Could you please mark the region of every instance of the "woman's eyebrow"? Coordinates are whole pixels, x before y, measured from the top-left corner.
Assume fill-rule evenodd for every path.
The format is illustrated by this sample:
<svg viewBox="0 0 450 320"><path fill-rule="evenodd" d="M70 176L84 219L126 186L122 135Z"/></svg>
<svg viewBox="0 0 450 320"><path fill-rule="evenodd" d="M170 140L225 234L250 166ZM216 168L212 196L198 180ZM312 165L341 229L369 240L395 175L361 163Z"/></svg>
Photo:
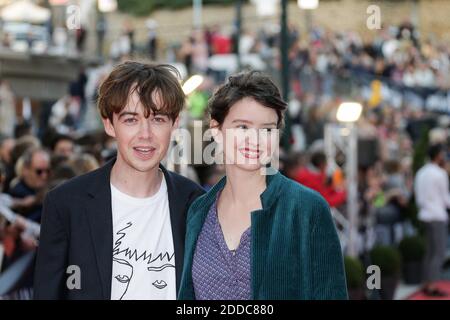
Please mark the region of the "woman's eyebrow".
<svg viewBox="0 0 450 320"><path fill-rule="evenodd" d="M263 123L264 126L268 126L272 125L276 126L278 124L275 122L271 122L267 123Z"/></svg>
<svg viewBox="0 0 450 320"><path fill-rule="evenodd" d="M239 122L252 124L254 123L248 120L240 119L236 119L231 122L233 123Z"/></svg>

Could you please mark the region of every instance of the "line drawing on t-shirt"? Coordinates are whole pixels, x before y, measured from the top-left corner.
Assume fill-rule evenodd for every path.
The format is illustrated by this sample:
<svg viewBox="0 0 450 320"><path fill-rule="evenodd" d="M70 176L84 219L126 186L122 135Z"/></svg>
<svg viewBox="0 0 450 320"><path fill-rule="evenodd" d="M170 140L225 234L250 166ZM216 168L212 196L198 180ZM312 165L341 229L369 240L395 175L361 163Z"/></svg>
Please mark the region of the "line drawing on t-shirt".
<svg viewBox="0 0 450 320"><path fill-rule="evenodd" d="M118 237L114 243L113 254L113 261L116 260L119 270L124 268L124 265L131 267L131 275L127 274L119 274L114 278L120 283L119 287L122 287L125 283L124 292L119 300L121 300L126 293L133 274L133 267L129 262L124 259L114 258L119 255L126 258L132 262L147 261L147 270L153 272L160 272L168 268L175 268L173 260L175 253L163 252L156 255L145 251L139 254L137 249L132 249L129 247L121 248L122 242L126 236L133 224L132 222L127 222L125 226L115 233ZM163 279L157 280L152 283L153 286L158 289L163 289L167 287L167 283ZM161 261L161 265L157 263Z"/></svg>
<svg viewBox="0 0 450 320"><path fill-rule="evenodd" d="M123 297L126 293L133 275L133 266L127 261L123 259L120 259L113 257L113 263L114 267L113 268L114 272L113 277L114 278L118 281L117 287L119 287L122 293L120 296L119 300L122 300Z"/></svg>
<svg viewBox="0 0 450 320"><path fill-rule="evenodd" d="M152 285L159 289L164 289L167 285L167 283L163 280L156 280L156 281L152 283Z"/></svg>

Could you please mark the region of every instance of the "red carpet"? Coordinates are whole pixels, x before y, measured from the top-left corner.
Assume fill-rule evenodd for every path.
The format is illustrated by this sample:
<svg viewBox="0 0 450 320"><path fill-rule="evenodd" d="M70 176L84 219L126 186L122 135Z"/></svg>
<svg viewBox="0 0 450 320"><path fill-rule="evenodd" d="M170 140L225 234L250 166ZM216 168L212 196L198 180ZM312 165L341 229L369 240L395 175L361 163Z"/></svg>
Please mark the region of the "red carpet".
<svg viewBox="0 0 450 320"><path fill-rule="evenodd" d="M444 281L439 281L433 282L433 287L434 287L448 294L444 297L440 297L428 296L426 295L421 291L420 290L410 295L407 299L408 300L450 300L450 281L446 280L442 280Z"/></svg>

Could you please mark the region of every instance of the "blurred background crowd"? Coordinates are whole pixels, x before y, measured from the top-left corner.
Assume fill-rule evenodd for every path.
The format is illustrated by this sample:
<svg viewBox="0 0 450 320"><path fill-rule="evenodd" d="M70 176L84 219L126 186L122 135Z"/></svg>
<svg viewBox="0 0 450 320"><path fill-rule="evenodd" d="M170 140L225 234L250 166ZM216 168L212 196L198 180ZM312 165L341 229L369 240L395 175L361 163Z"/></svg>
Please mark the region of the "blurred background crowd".
<svg viewBox="0 0 450 320"><path fill-rule="evenodd" d="M180 126L194 132L193 120L202 120L204 129L208 126L207 101L214 91L230 74L247 69L261 70L271 75L289 103L287 121L280 147L280 169L283 174L319 192L327 201L332 209L344 253L350 297L354 299L383 299L424 298L420 293L413 294L424 283L434 280L438 289L433 297L442 296L449 287L450 272L448 236L432 241L427 237L426 220L419 213L416 173L431 161L450 174L449 132L450 120L450 41L445 36L421 32L412 17L417 9L412 3L412 12L402 12L406 19L396 22L382 21L379 29L371 30L370 36L357 30L333 28L312 20L311 11L307 11L307 25L292 18L283 28L274 13L260 24L243 24L252 5L259 1L224 1L226 10L236 11L237 18L227 23L202 24L197 1L186 1L193 23L173 39L178 30L165 28L149 13L167 9L158 1L141 1L155 4L147 14L140 2L106 1L81 1L78 13L83 14L86 3L94 7L95 23L70 22L70 5L78 1L27 1L5 1L0 10L2 22L0 62L0 106L0 299L28 299L32 297L33 258L38 244L43 199L47 191L69 179L96 169L116 154L115 142L104 133L96 107L96 89L116 63L132 59L169 63L179 68L187 99ZM181 166L166 161L166 166L187 176L208 189L222 177L224 170L222 166L200 164ZM356 148L347 148L349 132L336 116L339 106L345 101L355 101L363 110L350 129L356 133ZM379 265L382 272L382 290L366 290L366 267L370 265ZM444 248L444 257L439 263L440 272L433 280L426 277L427 269L436 254L436 247ZM122 10L120 22L111 27L111 12ZM135 26L132 14L141 13L139 26ZM36 10L35 19L30 19L24 10ZM322 1L314 11L320 12L322 4L340 1ZM449 189L441 195L450 202ZM177 20L178 11L172 11L172 19ZM356 175L348 177L352 165ZM351 216L352 207L357 216ZM11 7L17 11L14 17Z"/></svg>

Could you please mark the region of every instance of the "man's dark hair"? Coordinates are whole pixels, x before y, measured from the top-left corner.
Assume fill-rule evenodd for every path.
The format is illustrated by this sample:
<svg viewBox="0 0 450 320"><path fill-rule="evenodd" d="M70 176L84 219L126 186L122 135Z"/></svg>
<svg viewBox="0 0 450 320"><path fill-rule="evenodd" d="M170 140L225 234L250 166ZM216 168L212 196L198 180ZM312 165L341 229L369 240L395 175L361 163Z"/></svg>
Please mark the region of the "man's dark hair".
<svg viewBox="0 0 450 320"><path fill-rule="evenodd" d="M29 135L32 133L32 127L30 123L25 121L25 122L17 124L14 129L14 138L18 139L24 136Z"/></svg>
<svg viewBox="0 0 450 320"><path fill-rule="evenodd" d="M434 144L436 145L431 145L428 150L428 155L431 161L435 161L437 156L444 150L442 145L440 144Z"/></svg>
<svg viewBox="0 0 450 320"><path fill-rule="evenodd" d="M318 168L325 164L327 160L326 157L326 156L323 152L319 151L314 153L313 153L311 157L311 163L312 163L314 167Z"/></svg>
<svg viewBox="0 0 450 320"><path fill-rule="evenodd" d="M283 100L277 87L267 75L257 71L252 71L230 76L228 82L218 88L208 103L208 107L211 119L216 120L221 126L229 112L230 108L236 103L241 100L248 97L253 99L264 106L275 110L278 116L277 127L282 129L284 121L284 112L287 107L287 103Z"/></svg>
<svg viewBox="0 0 450 320"><path fill-rule="evenodd" d="M58 134L52 139L51 144L51 150L54 151L57 144L61 141L70 141L73 143L75 143L75 140L71 136L63 134Z"/></svg>
<svg viewBox="0 0 450 320"><path fill-rule="evenodd" d="M185 103L185 96L178 79L179 74L176 68L170 65L164 64L155 65L129 61L116 66L106 79L102 83L99 87L97 105L103 119L108 119L112 122L114 113L118 114L124 109L128 101L130 94L135 91L137 93L144 108L144 116L148 117L151 113L167 115L173 122L177 118ZM157 93L163 105L158 106L154 100Z"/></svg>

